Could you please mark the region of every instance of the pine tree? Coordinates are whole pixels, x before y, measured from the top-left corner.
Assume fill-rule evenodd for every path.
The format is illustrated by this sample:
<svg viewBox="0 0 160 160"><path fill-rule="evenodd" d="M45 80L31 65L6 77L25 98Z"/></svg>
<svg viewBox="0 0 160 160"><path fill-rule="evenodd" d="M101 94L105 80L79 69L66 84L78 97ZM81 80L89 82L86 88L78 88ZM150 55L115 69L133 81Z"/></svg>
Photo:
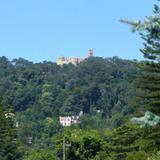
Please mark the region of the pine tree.
<svg viewBox="0 0 160 160"><path fill-rule="evenodd" d="M0 160L19 160L21 156L20 153L17 148L18 148L17 146L16 133L13 127L13 124L11 119L10 118L6 118L1 106L0 107Z"/></svg>
<svg viewBox="0 0 160 160"><path fill-rule="evenodd" d="M139 97L140 101L138 105L142 105L143 110L148 110L152 111L156 113L160 113L160 8L158 5L154 5L153 16L146 17L143 21L136 21L136 22L125 20L121 20L123 23L131 25L133 33L134 32L138 31L140 35L144 42L144 44L143 42L144 48L139 50L143 53L145 60L141 62L138 64L141 70L141 75L139 75L136 81L137 87L141 88L143 95L142 93Z"/></svg>
<svg viewBox="0 0 160 160"><path fill-rule="evenodd" d="M143 157L139 157L142 153L146 153L149 155L153 155L151 154L155 153L160 150L160 145L159 141L160 137L160 127L159 125L153 128L148 127L142 128L139 127L139 126L128 123L125 124L125 125L115 129L112 131L107 133L108 140L109 140L107 144L106 145L106 150L109 157L111 157L112 160L126 160L127 155L129 156L127 160L128 160L130 156L135 157L131 160L137 159L138 160L138 156L141 160L143 160Z"/></svg>

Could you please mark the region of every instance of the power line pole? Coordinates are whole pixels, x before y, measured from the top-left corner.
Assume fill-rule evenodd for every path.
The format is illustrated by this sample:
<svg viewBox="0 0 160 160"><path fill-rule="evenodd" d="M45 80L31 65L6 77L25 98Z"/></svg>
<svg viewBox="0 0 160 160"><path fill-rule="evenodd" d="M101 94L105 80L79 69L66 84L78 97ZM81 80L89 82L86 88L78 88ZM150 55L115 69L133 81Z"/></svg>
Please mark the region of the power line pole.
<svg viewBox="0 0 160 160"><path fill-rule="evenodd" d="M65 136L63 139L63 160L66 160L65 149L66 151L65 147L66 143L65 145Z"/></svg>

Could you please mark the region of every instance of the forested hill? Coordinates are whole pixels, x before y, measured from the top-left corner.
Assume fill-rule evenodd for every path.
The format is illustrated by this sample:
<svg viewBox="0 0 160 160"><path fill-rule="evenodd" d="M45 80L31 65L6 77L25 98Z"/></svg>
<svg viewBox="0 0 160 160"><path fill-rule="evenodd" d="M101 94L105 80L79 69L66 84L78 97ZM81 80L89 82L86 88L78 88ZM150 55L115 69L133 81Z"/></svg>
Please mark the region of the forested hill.
<svg viewBox="0 0 160 160"><path fill-rule="evenodd" d="M160 78L160 9L159 3L154 5L153 16L146 16L143 21L120 20L125 24L130 25L133 32L138 32L143 41L143 46L140 50L144 56L144 61L140 62L128 60L124 60L117 57L109 58L89 57L76 66L72 64L68 64L60 66L55 63L46 61L39 63L34 63L21 58L10 61L5 57L0 57L0 160L75 160L160 160Z"/></svg>
<svg viewBox="0 0 160 160"><path fill-rule="evenodd" d="M102 117L110 118L114 114L118 112L122 112L127 115L132 110L128 105L129 100L135 93L135 87L133 87L133 80L134 76L138 71L136 66L132 61L120 59L116 57L103 59L103 58L96 57L90 58L79 65L75 66L71 64L62 66L64 67L59 66L55 63L44 61L46 62L40 63L33 63L21 58L10 61L5 57L0 57L0 99L2 104L4 104L7 109L14 112L23 112L29 110L33 110L33 112L38 109L38 113L43 117L52 117L62 115L78 114L82 110L84 113L93 114L100 109Z"/></svg>

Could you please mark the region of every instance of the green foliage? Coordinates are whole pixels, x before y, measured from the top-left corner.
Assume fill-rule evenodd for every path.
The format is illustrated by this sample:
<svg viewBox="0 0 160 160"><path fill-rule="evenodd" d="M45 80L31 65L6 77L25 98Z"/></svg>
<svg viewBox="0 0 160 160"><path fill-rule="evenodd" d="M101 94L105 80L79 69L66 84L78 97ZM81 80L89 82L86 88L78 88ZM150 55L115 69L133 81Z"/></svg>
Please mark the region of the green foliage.
<svg viewBox="0 0 160 160"><path fill-rule="evenodd" d="M160 149L159 138L160 127L158 126L157 126L153 128L139 128L139 126L133 126L132 124L128 124L116 129L112 132L108 134L107 135L109 141L108 142L106 146L107 148L108 155L114 159L112 160L120 159L124 160L127 156L128 155L131 159L131 156L135 153L133 152L138 152L137 155L137 157L141 154L145 152L150 155L154 152L159 150Z"/></svg>
<svg viewBox="0 0 160 160"><path fill-rule="evenodd" d="M71 129L66 131L64 136L62 137L57 142L57 146L62 146L60 147L56 147L58 148L57 153L60 157L58 158L62 158L62 154L59 153L62 153L62 147L63 139L65 136L66 152L67 159L73 160L77 159L76 160L98 159L97 160L101 157L107 156L106 155L104 149L104 145L102 136L96 131L94 130L86 130L88 131L77 129Z"/></svg>
<svg viewBox="0 0 160 160"><path fill-rule="evenodd" d="M91 58L87 60L78 66L69 65L65 65L62 67L60 67L55 64L50 62L38 63L35 64L26 60L22 59L13 60L12 62L8 61L6 58L2 57L0 62L2 66L7 65L6 69L1 68L3 74L0 73L1 78L0 83L1 84L0 91L0 97L2 97L1 101L6 105L11 107L15 111L20 112L25 111L29 108L34 108L41 105L41 111L44 115L46 117L56 116L60 114L78 114L82 109L84 113L92 114L93 111L97 109L102 111L102 116L110 118L117 110L122 111L122 108L128 107L128 99L133 96L136 92L133 87L132 83L133 79L132 76L138 71L133 62L127 60L123 60L116 57L108 59L96 58Z"/></svg>
<svg viewBox="0 0 160 160"><path fill-rule="evenodd" d="M148 160L148 157L146 153L142 151L138 152L133 152L128 154L126 160Z"/></svg>
<svg viewBox="0 0 160 160"><path fill-rule="evenodd" d="M78 115L81 110L84 113L79 122L75 127L81 128L83 130L95 129L102 133L108 128L118 127L124 123L123 116L131 113L135 110L130 109L129 100L130 99L137 94L138 90L135 89L133 85L133 75L137 73L138 69L132 61L120 59L116 57L106 59L94 57L88 59L79 65L75 66L70 64L61 67L52 62L34 63L28 61L21 58L10 61L5 57L0 57L0 102L5 105L7 109L16 113L16 119L19 123L18 136L22 145L21 149L27 153L28 148L32 147L36 149L35 152L30 151L30 158L41 155L41 152L53 149L54 153L58 149L57 157L61 157L62 154L60 142L54 139L60 135L65 131L59 123L59 116L68 115ZM79 153L74 153L74 155L83 159L90 156L97 159L105 159L105 151L97 146L97 152L94 150L96 154L92 153L93 147L96 147L96 143L102 146L95 137L87 137L76 142L72 142L79 145L78 150ZM85 144L90 142L92 139L96 142L91 146L91 150L89 150L85 153L86 148ZM30 145L28 138L33 139ZM84 158L79 154L83 153ZM75 150L77 146L71 148ZM81 137L85 136L84 132Z"/></svg>
<svg viewBox="0 0 160 160"><path fill-rule="evenodd" d="M21 159L20 150L24 151L24 160L60 160L63 156L63 145L65 144L66 159L75 160L148 160L148 156L158 152L150 160L156 160L160 159L159 153L160 147L160 126L141 128L128 122L129 116L136 110L139 115L148 109L160 114L159 106L160 106L160 46L160 9L158 5L154 5L154 15L146 18L144 21L132 22L124 20L121 21L132 26L132 31L138 31L141 37L144 41L144 47L141 51L146 59L146 61L140 62L119 59L118 57L109 58L105 59L96 57L89 58L77 66L71 64L60 66L51 62L33 63L21 58L10 61L5 57L0 57L0 103L5 106L4 110L15 112L16 116L15 120L19 122L18 136L11 119L6 119L1 108L0 109L0 160L16 160ZM59 116L67 115L78 115L82 110L84 114L80 119L78 123L69 128L63 128L59 122ZM134 87L135 76L137 77L136 82L137 88ZM137 95L135 102L130 100ZM21 147L17 143L20 139Z"/></svg>
<svg viewBox="0 0 160 160"><path fill-rule="evenodd" d="M146 61L140 63L139 66L141 70L141 74L139 76L137 80L137 86L142 89L143 92L139 97L140 102L137 102L145 109L143 110L148 110L152 111L156 113L160 112L159 110L160 102L160 97L159 93L160 87L159 82L160 84L160 22L159 9L160 11L159 5L155 5L154 8L154 14L145 18L144 21L133 22L127 21L122 21L132 26L132 30L137 31L141 34L140 35L144 42L144 47L140 50L145 58L146 58Z"/></svg>
<svg viewBox="0 0 160 160"><path fill-rule="evenodd" d="M107 122L106 118L109 119L118 112L122 112L122 116L131 113L129 101L133 96L137 94L137 90L134 89L133 82L133 75L138 72L137 68L132 61L124 60L115 57L106 59L94 57L89 59L77 66L71 65L65 65L62 67L50 62L37 63L33 63L23 59L17 59L10 61L5 57L0 57L0 66L2 66L0 70L0 100L6 107L12 111L17 112L17 119L21 125L19 132L20 138L24 143L27 136L32 136L34 142L41 137L45 130L49 130L46 121L47 118L57 119L61 115L78 115L80 111L82 111L92 117L96 123L92 125L95 128L101 125L97 123L103 124L100 128L105 128ZM52 126L49 132L50 137L59 132L60 127L54 127L59 129L55 132ZM124 122L114 116L116 125L113 121L113 126L118 126ZM97 117L96 115L97 111L101 111Z"/></svg>
<svg viewBox="0 0 160 160"><path fill-rule="evenodd" d="M125 123L125 119L123 114L119 113L118 113L114 115L111 120L111 127L114 128L120 127L121 125Z"/></svg>
<svg viewBox="0 0 160 160"><path fill-rule="evenodd" d="M23 159L26 160L58 160L54 157L56 156L54 155L52 150L40 150L36 151L31 151L27 157Z"/></svg>
<svg viewBox="0 0 160 160"><path fill-rule="evenodd" d="M15 130L13 127L13 123L12 119L8 118L5 118L5 114L2 109L2 107L0 107L0 160L17 160L21 159L21 154L19 150L18 149L18 144L17 140L18 141Z"/></svg>
<svg viewBox="0 0 160 160"><path fill-rule="evenodd" d="M160 151L158 152L151 157L150 160L159 160L160 158Z"/></svg>

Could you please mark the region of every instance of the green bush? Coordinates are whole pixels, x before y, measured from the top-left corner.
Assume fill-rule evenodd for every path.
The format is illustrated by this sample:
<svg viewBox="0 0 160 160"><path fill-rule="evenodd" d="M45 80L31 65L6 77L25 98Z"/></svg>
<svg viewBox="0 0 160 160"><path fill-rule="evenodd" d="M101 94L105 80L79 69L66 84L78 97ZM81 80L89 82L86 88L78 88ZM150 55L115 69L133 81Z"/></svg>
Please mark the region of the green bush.
<svg viewBox="0 0 160 160"><path fill-rule="evenodd" d="M138 151L140 152L132 152L128 154L126 160L148 160L148 157L146 153L142 151Z"/></svg>

